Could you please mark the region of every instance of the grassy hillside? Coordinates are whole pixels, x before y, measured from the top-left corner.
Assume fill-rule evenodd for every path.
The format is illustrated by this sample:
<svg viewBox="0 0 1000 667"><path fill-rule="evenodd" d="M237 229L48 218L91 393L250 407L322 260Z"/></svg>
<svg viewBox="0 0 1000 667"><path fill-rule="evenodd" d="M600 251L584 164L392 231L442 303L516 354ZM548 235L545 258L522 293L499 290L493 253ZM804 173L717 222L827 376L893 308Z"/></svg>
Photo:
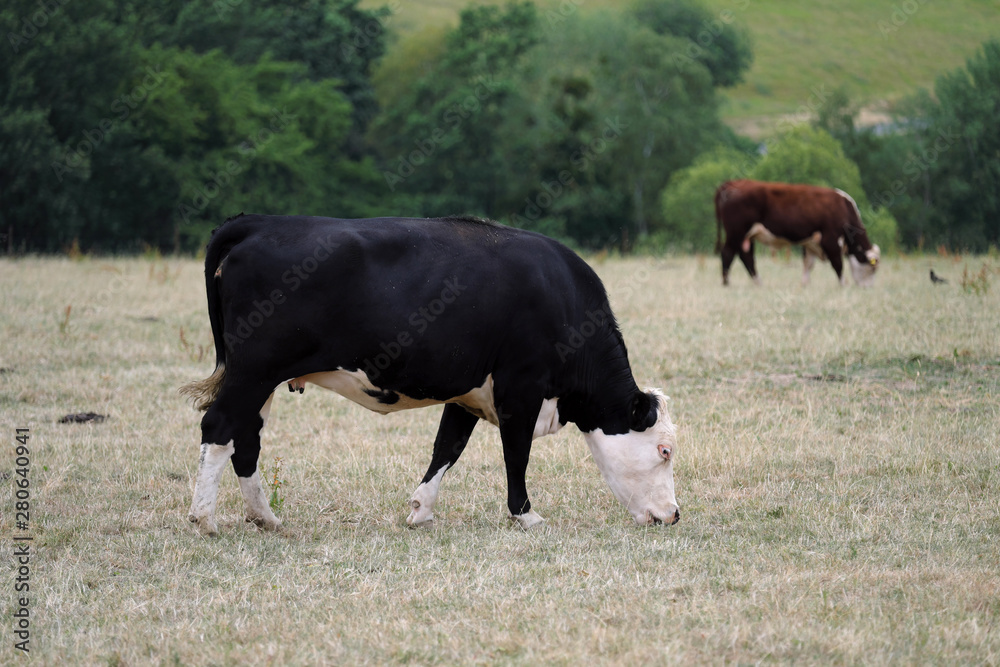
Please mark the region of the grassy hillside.
<svg viewBox="0 0 1000 667"><path fill-rule="evenodd" d="M909 16L899 8L905 3L862 0L818 0L806 3L789 0L705 0L717 13L729 9L753 31L756 60L746 82L728 93L724 116L738 127L756 124L760 119L795 113L801 105L808 103L819 85L829 90L844 83L859 99L876 106L933 83L936 75L960 65L989 36L1000 36L1000 8L994 0L960 0L949 3L913 2L917 9ZM459 10L471 3L467 0L432 0L420 2L397 1L388 5L396 9L390 25L405 37L429 27L456 22ZM586 0L576 3L581 11L599 7L620 7L626 3L609 0ZM543 12L561 3L539 0ZM386 3L381 0L367 0L364 4L374 7ZM898 29L885 35L879 24ZM574 6L565 0L562 6Z"/></svg>
<svg viewBox="0 0 1000 667"><path fill-rule="evenodd" d="M480 424L461 462L445 477L433 529L408 530L406 504L429 460L440 407L379 416L312 385L301 396L279 389L263 438L263 463L282 457L282 534L265 533L243 520L243 502L231 470L222 476L218 539L200 538L186 519L198 457L199 417L176 392L178 385L209 374L215 354L198 348L211 342L201 264L192 260L0 260L0 413L6 442L0 472L0 533L14 536L17 480L30 479L31 648L37 664L503 665L792 663L807 664L995 664L1000 654L1000 450L996 428L1000 411L1000 265L992 258L892 258L885 262L874 289L840 288L828 264L817 266L810 288L799 288L800 261L761 254L761 289L737 270L730 289L720 287L718 258L607 259L596 266L611 295L639 382L665 389L679 434L676 478L683 519L673 527L638 528L604 483L575 426L534 442L528 480L533 507L548 523L527 533L509 526L504 509L504 471L497 429ZM0 612L8 623L0 664L12 664L15 561L8 550ZM992 288L982 296L964 293L957 283L965 266L976 272L986 262ZM14 435L29 428L30 472L16 474ZM60 415L89 411L110 415L104 423L59 424ZM929 265L952 282L937 288L926 278Z"/></svg>

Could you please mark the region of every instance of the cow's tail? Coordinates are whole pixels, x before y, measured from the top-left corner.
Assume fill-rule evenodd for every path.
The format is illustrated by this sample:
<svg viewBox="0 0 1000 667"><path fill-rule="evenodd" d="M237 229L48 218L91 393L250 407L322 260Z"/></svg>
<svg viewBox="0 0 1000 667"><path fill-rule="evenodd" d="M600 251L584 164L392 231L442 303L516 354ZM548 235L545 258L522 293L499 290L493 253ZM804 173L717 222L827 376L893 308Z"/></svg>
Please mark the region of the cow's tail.
<svg viewBox="0 0 1000 667"><path fill-rule="evenodd" d="M186 384L178 390L189 399L197 410L203 411L208 409L215 401L220 391L226 372L226 365L223 312L220 293L221 263L233 247L245 238L250 230L246 224L239 224L238 219L241 215L228 220L214 232L207 248L205 262L205 277L209 316L213 335L216 354L216 365L212 374L204 379Z"/></svg>
<svg viewBox="0 0 1000 667"><path fill-rule="evenodd" d="M721 211L723 191L726 187L727 183L724 183L718 187L715 193L714 199L716 222L716 234L715 253L720 255L722 248L721 232L722 224L722 213Z"/></svg>

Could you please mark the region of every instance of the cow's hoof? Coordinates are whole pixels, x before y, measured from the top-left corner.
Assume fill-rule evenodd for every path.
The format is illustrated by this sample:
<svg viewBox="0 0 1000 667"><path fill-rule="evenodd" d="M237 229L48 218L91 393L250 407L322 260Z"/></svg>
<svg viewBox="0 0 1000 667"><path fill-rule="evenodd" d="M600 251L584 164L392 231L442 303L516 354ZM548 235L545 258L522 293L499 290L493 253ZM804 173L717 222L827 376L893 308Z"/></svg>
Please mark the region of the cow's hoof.
<svg viewBox="0 0 1000 667"><path fill-rule="evenodd" d="M427 527L433 525L434 518L431 508L427 505L421 504L421 502L415 499L411 499L410 504L412 510L406 521L410 527Z"/></svg>
<svg viewBox="0 0 1000 667"><path fill-rule="evenodd" d="M264 530L277 532L281 530L282 526L281 521L275 518L267 518L247 515L245 518L246 522L253 523L260 528Z"/></svg>
<svg viewBox="0 0 1000 667"><path fill-rule="evenodd" d="M530 509L527 513L519 515L512 515L510 519L516 522L519 527L524 530L527 530L544 523L544 519Z"/></svg>
<svg viewBox="0 0 1000 667"><path fill-rule="evenodd" d="M200 534L206 537L214 537L218 535L218 528L214 520L208 517L197 517L194 515L189 515L188 520L195 524Z"/></svg>

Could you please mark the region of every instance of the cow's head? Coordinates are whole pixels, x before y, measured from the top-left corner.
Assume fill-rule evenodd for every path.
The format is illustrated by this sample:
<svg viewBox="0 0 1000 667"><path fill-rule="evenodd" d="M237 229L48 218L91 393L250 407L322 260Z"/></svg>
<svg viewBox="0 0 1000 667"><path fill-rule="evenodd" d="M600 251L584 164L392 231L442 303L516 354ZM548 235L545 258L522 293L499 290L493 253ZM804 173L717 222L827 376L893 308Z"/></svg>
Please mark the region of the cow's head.
<svg viewBox="0 0 1000 667"><path fill-rule="evenodd" d="M856 284L862 287L871 287L874 283L874 275L880 261L880 249L878 245L873 245L869 250L856 253L852 253L848 255L848 260L853 278Z"/></svg>
<svg viewBox="0 0 1000 667"><path fill-rule="evenodd" d="M639 524L660 523L674 524L679 520L679 510L674 491L673 462L676 455L675 429L666 410L667 398L658 390L652 389L645 392L637 392L632 401L629 418L629 432L610 436L598 428L584 435L596 463L615 496L621 501Z"/></svg>

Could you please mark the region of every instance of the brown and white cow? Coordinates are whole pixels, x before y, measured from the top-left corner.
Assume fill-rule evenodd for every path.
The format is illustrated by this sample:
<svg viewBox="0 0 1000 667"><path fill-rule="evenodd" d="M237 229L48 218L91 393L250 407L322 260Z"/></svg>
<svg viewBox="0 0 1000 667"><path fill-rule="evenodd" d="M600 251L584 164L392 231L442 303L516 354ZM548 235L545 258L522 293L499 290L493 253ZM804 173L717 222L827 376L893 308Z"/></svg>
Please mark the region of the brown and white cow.
<svg viewBox="0 0 1000 667"><path fill-rule="evenodd" d="M816 186L744 180L724 182L715 192L715 204L717 223L716 251L721 252L723 284L727 286L729 269L737 253L755 283L759 283L754 260L754 242L759 242L772 247L802 246L803 252L803 285L807 284L816 258L829 260L842 285L847 282L843 274L842 254L847 256L855 282L860 286L872 286L881 250L869 240L856 203L851 196L840 190ZM724 226L726 234L725 244L721 243L721 231Z"/></svg>

